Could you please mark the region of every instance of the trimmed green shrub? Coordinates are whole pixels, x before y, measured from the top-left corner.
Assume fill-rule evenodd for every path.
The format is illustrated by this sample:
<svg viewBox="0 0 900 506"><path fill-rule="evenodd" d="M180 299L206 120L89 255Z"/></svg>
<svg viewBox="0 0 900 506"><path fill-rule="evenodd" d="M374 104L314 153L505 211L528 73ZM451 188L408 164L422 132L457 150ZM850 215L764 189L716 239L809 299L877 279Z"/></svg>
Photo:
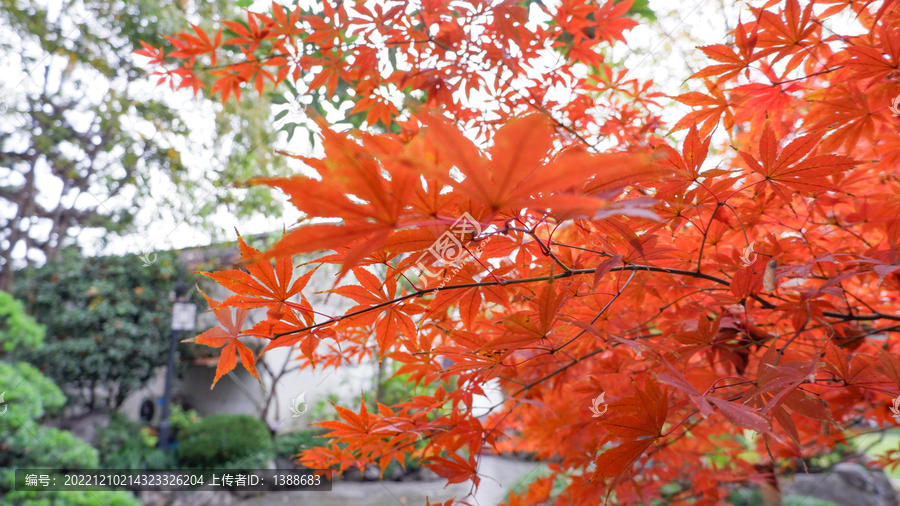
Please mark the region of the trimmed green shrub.
<svg viewBox="0 0 900 506"><path fill-rule="evenodd" d="M111 416L109 425L98 432L97 446L100 452L101 467L109 469L171 469L176 467L174 456L155 446L159 438L150 434L149 428L129 420L120 414L116 413Z"/></svg>
<svg viewBox="0 0 900 506"><path fill-rule="evenodd" d="M0 418L0 504L7 506L140 506L141 502L130 493L118 491L70 492L13 491L15 468L76 469L99 468L99 458L97 450L67 431L39 425L41 419L56 412L67 402L59 387L34 366L23 362L13 362L8 359L24 348L40 348L43 337L43 328L35 323L33 319L22 311L22 306L4 292L0 293L0 392L3 392L7 411Z"/></svg>
<svg viewBox="0 0 900 506"><path fill-rule="evenodd" d="M171 428L176 440L179 432L187 430L201 421L201 418L195 410L183 410L179 405L172 405L170 409L170 417L169 419Z"/></svg>
<svg viewBox="0 0 900 506"><path fill-rule="evenodd" d="M29 313L46 328L45 346L21 353L16 358L35 364L68 394L71 402L92 409L119 407L126 397L146 384L153 376L157 368L166 365L169 343L172 303L168 297L176 282L175 252L159 252L159 260L145 268L137 255L98 257L81 257L75 248L63 250L59 259L37 268L26 268L16 273L14 292ZM191 288L203 277L198 274L184 273L184 283ZM178 357L191 353L186 345L178 344ZM202 298L195 289L188 294L194 302L202 303ZM176 375L184 365L179 358Z"/></svg>
<svg viewBox="0 0 900 506"><path fill-rule="evenodd" d="M203 419L198 423L181 432L177 441L177 454L179 465L195 468L263 468L274 456L272 436L266 424L260 420L249 415L237 414L216 414Z"/></svg>
<svg viewBox="0 0 900 506"><path fill-rule="evenodd" d="M25 313L23 304L9 293L0 291L0 354L8 353L16 349L34 349L39 347L44 339L45 329L31 317Z"/></svg>
<svg viewBox="0 0 900 506"><path fill-rule="evenodd" d="M12 423L13 417L30 420L40 420L46 416L55 414L66 402L66 398L62 392L50 379L45 376L35 367L25 362L12 363L0 360L0 392L6 392L4 402L9 405L7 415L0 418L0 432L6 423Z"/></svg>
<svg viewBox="0 0 900 506"><path fill-rule="evenodd" d="M99 458L97 450L87 443L77 438L70 432L35 424L29 420L13 429L4 439L4 443L0 449L0 468L46 468L87 469L99 467ZM0 483L4 488L12 483Z"/></svg>

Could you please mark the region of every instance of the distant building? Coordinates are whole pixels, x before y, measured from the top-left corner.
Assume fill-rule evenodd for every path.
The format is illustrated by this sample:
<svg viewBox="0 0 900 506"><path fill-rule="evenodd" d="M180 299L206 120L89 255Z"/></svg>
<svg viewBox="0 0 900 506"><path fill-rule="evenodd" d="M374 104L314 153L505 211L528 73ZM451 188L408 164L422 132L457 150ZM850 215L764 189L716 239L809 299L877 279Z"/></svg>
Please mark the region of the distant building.
<svg viewBox="0 0 900 506"><path fill-rule="evenodd" d="M276 375L284 370L296 369L297 363L290 359L300 354L291 348L278 348L266 353L257 365L263 386L240 364L230 373L219 380L214 389L210 390L215 373L219 350L200 345L188 344L203 349L207 354L193 360L181 380L176 380L173 389L173 402L195 410L202 416L218 413L242 413L260 416L265 410L265 419L271 428L280 432L297 430L312 422L312 411L317 402L325 401L331 394L344 402L361 391L371 391L376 368L370 364L355 367L344 365L337 369L293 370L282 375L276 383L266 371L273 371ZM165 379L165 368L160 368L156 375L144 388L131 394L120 408L120 412L135 420L142 418L155 422L159 420ZM343 314L353 303L340 297L313 293L330 289L340 267L325 265L317 271L304 293L316 310L331 314ZM179 252L179 264L192 271L199 264L237 265L241 258L237 244L186 249ZM203 307L198 307L197 329L194 333L183 332L179 339L193 337L217 324L216 318ZM210 279L201 289L213 299L222 300L233 294ZM265 309L250 310L244 329L248 328L265 318ZM262 349L265 341L249 338L242 340L249 346ZM302 395L306 403L292 411L292 401ZM355 283L353 276L348 274L340 284ZM325 339L319 346L324 348L335 343ZM294 416L295 412L303 412L302 416ZM295 272L296 277L304 272Z"/></svg>

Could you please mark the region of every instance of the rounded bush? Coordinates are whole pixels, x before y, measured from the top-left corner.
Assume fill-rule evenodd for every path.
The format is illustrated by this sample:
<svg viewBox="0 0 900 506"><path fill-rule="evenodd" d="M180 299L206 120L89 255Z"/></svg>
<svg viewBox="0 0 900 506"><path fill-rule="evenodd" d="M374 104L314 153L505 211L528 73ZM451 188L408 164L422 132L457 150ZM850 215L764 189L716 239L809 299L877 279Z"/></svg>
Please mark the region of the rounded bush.
<svg viewBox="0 0 900 506"><path fill-rule="evenodd" d="M249 415L237 414L216 414L203 419L198 423L188 428L179 435L177 452L179 464L187 467L198 468L263 468L273 457L273 445L271 433L265 423Z"/></svg>
<svg viewBox="0 0 900 506"><path fill-rule="evenodd" d="M25 362L12 363L0 360L0 392L5 392L4 401L8 406L9 415L0 417L0 434L6 432L15 419L30 420L39 420L58 411L66 402L66 397L59 387L32 365Z"/></svg>

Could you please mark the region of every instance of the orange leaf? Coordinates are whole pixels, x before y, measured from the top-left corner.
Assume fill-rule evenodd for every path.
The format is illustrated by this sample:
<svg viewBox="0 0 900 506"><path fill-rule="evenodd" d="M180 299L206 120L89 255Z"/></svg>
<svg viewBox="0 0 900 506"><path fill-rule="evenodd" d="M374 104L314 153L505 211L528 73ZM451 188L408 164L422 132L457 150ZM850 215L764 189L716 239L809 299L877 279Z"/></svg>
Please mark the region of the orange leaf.
<svg viewBox="0 0 900 506"><path fill-rule="evenodd" d="M449 453L450 459L436 456L429 457L426 466L440 476L448 479L448 484L457 483L462 483L469 480L473 481L476 487L480 482L480 478L477 473L477 464L475 461L475 455L469 455L468 461L454 453Z"/></svg>
<svg viewBox="0 0 900 506"><path fill-rule="evenodd" d="M788 195L784 193L783 189L791 189L799 191L837 191L837 187L826 178L850 169L858 163L846 156L836 155L821 155L804 158L814 149L823 136L814 134L799 137L793 141L779 154L776 137L771 127L767 124L759 146L759 161L748 153L740 152L740 154L752 170L763 176L764 180L784 202L790 202Z"/></svg>
<svg viewBox="0 0 900 506"><path fill-rule="evenodd" d="M242 258L248 272L235 269L203 274L215 280L236 294L223 301L221 305L244 308L266 307L270 318L278 319L276 315L283 312L285 303L300 292L305 287L315 270L311 270L291 284L293 273L293 265L290 257L280 257L275 260L274 266L265 260L259 260L262 256L259 251L247 245L238 233L238 238Z"/></svg>
<svg viewBox="0 0 900 506"><path fill-rule="evenodd" d="M211 386L211 390L221 377L236 367L237 356L240 355L244 367L262 384L255 366L255 359L252 352L238 338L241 334L241 329L247 316L246 309L238 308L234 316L230 307L226 307L203 294L209 303L210 307L220 309L215 309L214 313L217 319L222 325L212 328L193 338L184 341L191 342L217 348L224 347L221 352L214 380Z"/></svg>

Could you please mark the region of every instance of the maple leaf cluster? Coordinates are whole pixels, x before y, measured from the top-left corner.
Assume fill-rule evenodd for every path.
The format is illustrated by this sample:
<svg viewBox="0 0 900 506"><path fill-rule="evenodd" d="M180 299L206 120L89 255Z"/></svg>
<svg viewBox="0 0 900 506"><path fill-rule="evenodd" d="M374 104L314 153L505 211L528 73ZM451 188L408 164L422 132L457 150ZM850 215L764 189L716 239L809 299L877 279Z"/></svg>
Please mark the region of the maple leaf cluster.
<svg viewBox="0 0 900 506"><path fill-rule="evenodd" d="M390 357L417 383L453 386L372 412L338 407L341 421L324 422L331 445L302 452L300 461L311 467L387 464L414 455L450 482L479 481L478 462L485 449L532 451L552 472L509 500L514 504L538 504L552 497L556 504L596 504L598 497L614 497L617 504L724 504L731 482L766 480L758 465L742 456L754 451L772 469L832 450L866 425L897 426L888 408L900 389L900 124L891 114L892 99L900 93L900 16L894 2L772 0L756 8L733 30L733 43L700 48L711 61L689 81L706 89L672 97L693 109L670 128L685 135L681 144L620 124L615 138L646 137L603 152L582 142L587 124L572 123L572 111L529 102L533 112L506 116L485 149L462 134L452 121L474 117L441 86L422 88L447 116L415 111L403 134L337 133L322 123L324 158L299 157L318 175L259 179L252 182L281 189L312 224L294 228L265 253L241 244L246 267L208 274L236 294L210 305L226 326L197 337L197 343L225 347L216 378L240 361L253 372L254 357L239 340L262 339L271 347L298 346L303 367L329 366ZM489 38L499 47L518 39L518 55L471 46L454 2L425 2L421 12L398 6L373 11L342 5L302 29L276 5L273 20L257 14L239 43L258 48L298 31L324 52L358 19L371 19L369 31L361 32L355 56L315 84L329 87L333 77L354 80L375 68L365 52L379 44L364 36L377 30L397 30L384 39L413 49L419 40L457 52L484 51L493 66L525 67L536 49L523 41L564 47L568 61L600 62L596 46L618 40L631 21L621 19L628 2L595 4L571 0L552 11L553 28L529 27L517 3L473 4L476 13L492 10ZM355 281L329 290L357 304L337 318L318 314L303 294L316 266L292 264L294 255L332 250L313 264L335 264ZM421 283L416 263L465 214L477 222L476 232L460 237L461 248L482 253L452 270L436 260L425 267L442 275L441 289ZM473 400L491 380L505 396L486 416L475 417ZM829 20L849 12L862 28L855 36L835 32ZM247 330L239 329L245 310L266 307L268 319ZM422 54L405 82L421 83L435 69ZM589 79L565 83L586 98L596 91ZM882 466L897 466L895 451L879 459ZM598 394L608 409L597 415ZM511 112L522 103L506 96ZM556 479L564 479L564 489L552 491Z"/></svg>
<svg viewBox="0 0 900 506"><path fill-rule="evenodd" d="M326 89L325 99L333 99L341 85L350 91L354 105L348 114L365 114L367 123L388 129L404 126L398 93L413 101L419 92L425 95L421 105L450 114L455 120L486 135L515 114L532 107L547 111L572 133L593 124L603 136L613 136L638 143L653 132L642 126L660 121L650 107L661 94L621 72L610 72L597 48L624 41L623 32L638 23L627 16L633 0L592 5L578 0L564 0L558 9L550 9L541 2L528 2L548 21L535 25L528 7L512 0L455 2L428 0L421 2L323 2L318 12L296 6L291 10L273 2L269 14L248 11L246 21L223 21L224 27L211 36L200 26L166 37L175 50L145 44L137 53L150 58L150 63L161 67L154 73L173 88L191 88L195 94L209 85L209 96L219 94L223 103L233 96L239 101L243 88L255 88L261 96L267 83L300 82L309 90ZM602 94L616 114L601 122L586 110L595 105L588 95ZM240 61L217 67L216 62L223 51L241 55ZM570 89L578 93L565 98L553 90ZM589 72L578 72L573 68L579 63L589 65ZM548 68L546 62L555 58L560 63Z"/></svg>

